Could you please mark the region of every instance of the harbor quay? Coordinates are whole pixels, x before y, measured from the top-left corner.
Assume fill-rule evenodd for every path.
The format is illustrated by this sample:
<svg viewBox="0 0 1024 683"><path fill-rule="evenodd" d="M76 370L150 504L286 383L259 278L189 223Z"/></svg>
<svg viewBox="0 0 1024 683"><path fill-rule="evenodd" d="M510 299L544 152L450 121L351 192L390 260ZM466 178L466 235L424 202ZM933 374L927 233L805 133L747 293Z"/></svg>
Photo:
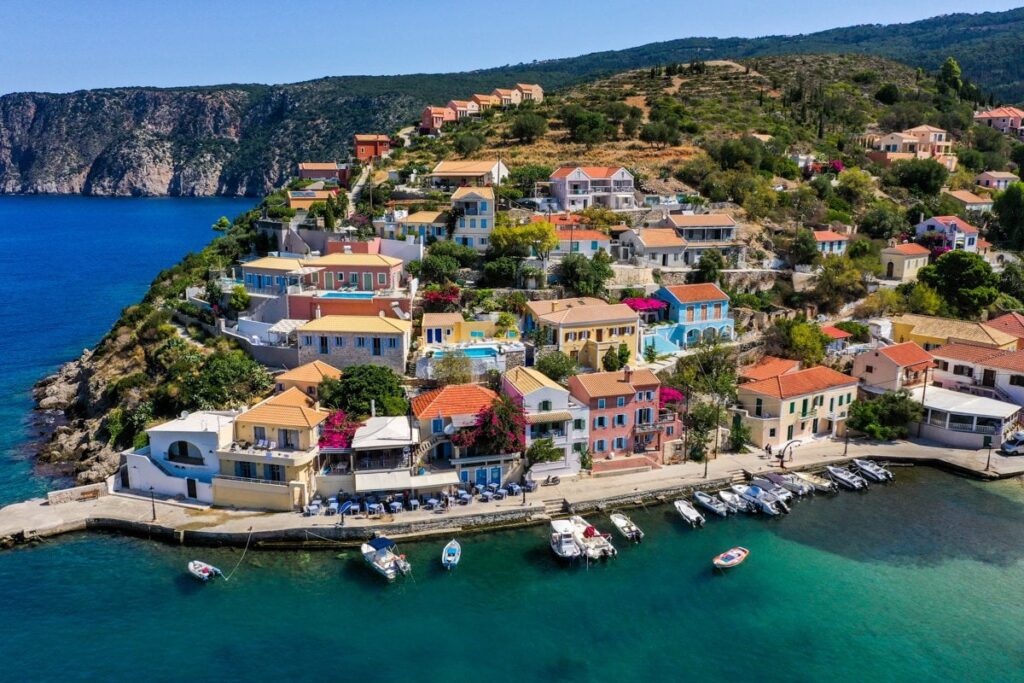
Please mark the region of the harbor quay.
<svg viewBox="0 0 1024 683"><path fill-rule="evenodd" d="M86 487L85 495L76 495L77 489L52 492L48 498L37 498L0 508L0 549L12 547L78 531L118 533L185 545L216 545L274 549L356 546L372 536L383 535L396 539L416 539L539 524L564 514L592 512L665 502L696 490L722 488L758 473L781 470L778 459L759 452L721 455L706 462L688 462L640 472L584 477L538 488L527 494L486 503L477 501L440 511L412 511L376 516L304 516L299 513L220 508L125 491L99 493ZM995 451L954 449L921 440L885 442L826 440L796 447L784 469L796 471L817 469L859 458L871 458L895 464L929 465L979 479L994 480L1024 475L1024 457L1005 456Z"/></svg>

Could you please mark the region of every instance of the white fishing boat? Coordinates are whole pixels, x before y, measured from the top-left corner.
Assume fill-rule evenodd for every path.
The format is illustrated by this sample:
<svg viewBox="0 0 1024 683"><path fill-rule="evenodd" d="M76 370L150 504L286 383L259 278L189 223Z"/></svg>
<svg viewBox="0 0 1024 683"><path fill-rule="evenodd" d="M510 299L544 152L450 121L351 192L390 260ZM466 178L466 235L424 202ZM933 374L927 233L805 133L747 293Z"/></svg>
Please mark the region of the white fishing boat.
<svg viewBox="0 0 1024 683"><path fill-rule="evenodd" d="M603 559L617 556L617 551L610 541L608 535L600 532L579 515L570 517L573 533L573 539L584 555L589 559Z"/></svg>
<svg viewBox="0 0 1024 683"><path fill-rule="evenodd" d="M190 574L194 577L204 582L207 582L219 576L223 576L221 570L207 563L197 560L193 560L188 563L187 568Z"/></svg>
<svg viewBox="0 0 1024 683"><path fill-rule="evenodd" d="M576 544L573 533L573 525L567 520L551 520L550 524L551 530L549 542L552 550L557 557L566 560L573 560L579 558L582 554L579 546Z"/></svg>
<svg viewBox="0 0 1024 683"><path fill-rule="evenodd" d="M712 512L722 517L726 517L729 512L729 507L720 499L702 491L694 491L694 498L699 505Z"/></svg>
<svg viewBox="0 0 1024 683"><path fill-rule="evenodd" d="M385 577L390 581L395 579L399 573L406 574L411 570L411 566L406 560L404 555L400 555L395 552L395 542L385 537L372 538L361 546L361 552L365 561L376 571Z"/></svg>
<svg viewBox="0 0 1024 683"><path fill-rule="evenodd" d="M856 469L859 474L866 478L876 482L884 482L893 480L894 476L892 472L872 461L861 459L854 459L853 462Z"/></svg>
<svg viewBox="0 0 1024 683"><path fill-rule="evenodd" d="M713 565L719 569L725 569L737 566L748 558L750 551L743 547L735 547L725 552L720 554L713 559Z"/></svg>
<svg viewBox="0 0 1024 683"><path fill-rule="evenodd" d="M757 486L766 492L771 494L781 501L788 503L794 498L793 492L776 483L766 475L756 475L751 478L751 484Z"/></svg>
<svg viewBox="0 0 1024 683"><path fill-rule="evenodd" d="M803 496L813 493L814 487L798 478L792 473L766 473L764 476L770 481L799 496Z"/></svg>
<svg viewBox="0 0 1024 683"><path fill-rule="evenodd" d="M816 492L837 492L837 485L831 479L818 475L806 472L791 473L792 475L813 487Z"/></svg>
<svg viewBox="0 0 1024 683"><path fill-rule="evenodd" d="M625 538L633 542L639 543L644 538L644 533L630 518L623 514L619 513L612 513L609 518L613 524Z"/></svg>
<svg viewBox="0 0 1024 683"><path fill-rule="evenodd" d="M789 511L788 507L784 503L755 485L736 484L731 486L732 490L760 511L773 516Z"/></svg>
<svg viewBox="0 0 1024 683"><path fill-rule="evenodd" d="M685 500L681 499L674 502L675 508L682 518L693 527L703 526L706 521L704 517L692 504Z"/></svg>
<svg viewBox="0 0 1024 683"><path fill-rule="evenodd" d="M460 544L457 540L453 539L446 544L442 550L441 561L443 567L449 571L458 565L461 558L462 549Z"/></svg>
<svg viewBox="0 0 1024 683"><path fill-rule="evenodd" d="M755 510L747 501L734 492L729 490L722 490L717 494L728 507L734 512L754 512Z"/></svg>
<svg viewBox="0 0 1024 683"><path fill-rule="evenodd" d="M845 468L833 466L826 466L826 471L831 478L839 485L850 490L859 490L866 489L868 485L867 481L863 478Z"/></svg>

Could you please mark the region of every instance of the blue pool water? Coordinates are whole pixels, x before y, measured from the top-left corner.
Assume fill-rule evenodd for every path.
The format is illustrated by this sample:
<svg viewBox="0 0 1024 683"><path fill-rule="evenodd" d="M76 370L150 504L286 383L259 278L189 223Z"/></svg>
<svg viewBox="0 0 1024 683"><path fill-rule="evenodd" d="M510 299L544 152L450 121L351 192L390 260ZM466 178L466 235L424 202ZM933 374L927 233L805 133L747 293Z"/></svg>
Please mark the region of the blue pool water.
<svg viewBox="0 0 1024 683"><path fill-rule="evenodd" d="M374 297L374 292L346 292L336 291L334 292L327 292L319 295L319 298L340 299L370 299Z"/></svg>
<svg viewBox="0 0 1024 683"><path fill-rule="evenodd" d="M653 345L657 354L666 354L678 352L680 349L676 344L660 334L647 335L643 339L643 346L645 349L649 346Z"/></svg>
<svg viewBox="0 0 1024 683"><path fill-rule="evenodd" d="M462 349L462 352L469 358L493 358L497 356L497 349L492 346L476 346ZM445 352L441 351L437 351L433 353L435 358L440 358L444 356Z"/></svg>

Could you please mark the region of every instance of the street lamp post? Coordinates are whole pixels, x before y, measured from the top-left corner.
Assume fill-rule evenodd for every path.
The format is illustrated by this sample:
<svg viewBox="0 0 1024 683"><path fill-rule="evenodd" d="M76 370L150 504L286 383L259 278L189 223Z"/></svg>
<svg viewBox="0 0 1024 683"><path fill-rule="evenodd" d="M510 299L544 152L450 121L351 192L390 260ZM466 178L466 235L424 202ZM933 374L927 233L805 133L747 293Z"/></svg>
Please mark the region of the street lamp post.
<svg viewBox="0 0 1024 683"><path fill-rule="evenodd" d="M155 495L153 486L149 486L149 490L151 498L152 519L155 523L157 517L156 513L155 502Z"/></svg>

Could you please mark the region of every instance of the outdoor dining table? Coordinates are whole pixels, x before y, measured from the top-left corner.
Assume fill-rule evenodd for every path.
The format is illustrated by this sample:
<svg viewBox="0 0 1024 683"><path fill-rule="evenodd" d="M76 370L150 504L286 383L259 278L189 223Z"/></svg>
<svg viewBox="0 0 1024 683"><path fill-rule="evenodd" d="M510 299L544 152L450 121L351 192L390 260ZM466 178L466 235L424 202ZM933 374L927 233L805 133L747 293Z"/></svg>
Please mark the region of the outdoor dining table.
<svg viewBox="0 0 1024 683"><path fill-rule="evenodd" d="M514 495L519 495L522 491L521 487L517 484L511 482L508 486L508 491Z"/></svg>
<svg viewBox="0 0 1024 683"><path fill-rule="evenodd" d="M402 503L398 501L393 501L395 502L390 503L390 508L392 512L397 512L401 511L403 507Z"/></svg>
<svg viewBox="0 0 1024 683"><path fill-rule="evenodd" d="M494 493L495 498L499 499L499 500L503 499L507 496L508 492L503 488L498 488Z"/></svg>
<svg viewBox="0 0 1024 683"><path fill-rule="evenodd" d="M490 501L494 496L493 492L489 490L484 490L480 495L482 500L486 501Z"/></svg>
<svg viewBox="0 0 1024 683"><path fill-rule="evenodd" d="M460 501L464 504L468 504L472 499L472 497L468 492L462 491L459 497Z"/></svg>
<svg viewBox="0 0 1024 683"><path fill-rule="evenodd" d="M435 498L431 498L426 501L426 506L432 509L437 507L441 501Z"/></svg>
<svg viewBox="0 0 1024 683"><path fill-rule="evenodd" d="M457 494L459 498L469 495L468 492L464 489L460 488Z"/></svg>
<svg viewBox="0 0 1024 683"><path fill-rule="evenodd" d="M409 503L410 505L411 510L416 510L419 508L420 504L419 500L412 498Z"/></svg>

